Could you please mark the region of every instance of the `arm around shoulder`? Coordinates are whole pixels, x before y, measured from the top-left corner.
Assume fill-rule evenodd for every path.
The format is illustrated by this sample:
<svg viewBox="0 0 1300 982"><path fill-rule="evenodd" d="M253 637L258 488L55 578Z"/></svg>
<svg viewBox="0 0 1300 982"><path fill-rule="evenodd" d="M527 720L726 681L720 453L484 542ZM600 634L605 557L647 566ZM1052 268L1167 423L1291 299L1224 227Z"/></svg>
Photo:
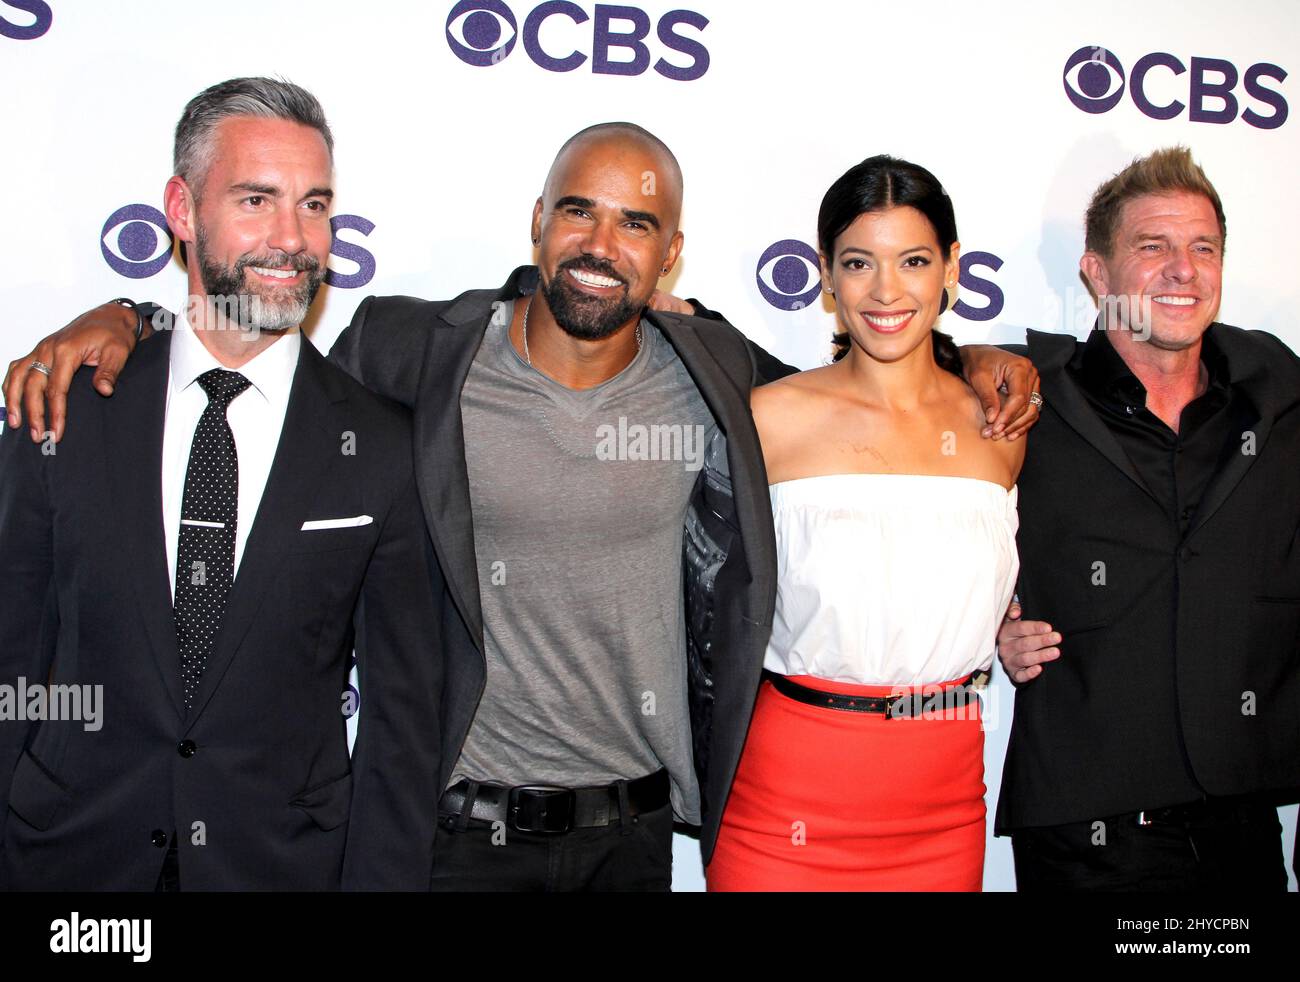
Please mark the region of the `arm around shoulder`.
<svg viewBox="0 0 1300 982"><path fill-rule="evenodd" d="M432 329L433 304L416 298L369 296L360 304L349 325L330 348L328 359L370 390L411 409L415 406L426 345Z"/></svg>
<svg viewBox="0 0 1300 982"><path fill-rule="evenodd" d="M795 373L800 370L785 363L754 342L745 334L729 322L723 314L705 307L698 299L692 297L683 302L691 308L690 312L694 316L723 323L743 337L747 348L752 367L752 385L757 386Z"/></svg>

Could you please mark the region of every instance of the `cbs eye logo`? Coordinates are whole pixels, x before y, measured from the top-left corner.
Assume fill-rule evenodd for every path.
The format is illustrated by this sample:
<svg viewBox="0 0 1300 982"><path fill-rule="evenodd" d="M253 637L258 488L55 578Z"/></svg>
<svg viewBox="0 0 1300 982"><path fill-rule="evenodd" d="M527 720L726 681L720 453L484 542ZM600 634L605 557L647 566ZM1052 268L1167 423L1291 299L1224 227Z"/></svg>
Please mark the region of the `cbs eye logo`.
<svg viewBox="0 0 1300 982"><path fill-rule="evenodd" d="M172 257L174 238L162 212L145 204L130 204L118 209L109 216L101 231L100 249L106 262L116 273L134 279L153 277L168 265ZM378 268L374 254L362 245L342 238L340 230L356 231L366 238L375 228L374 223L359 215L344 214L331 217L332 242L331 256L357 265L356 272L340 272L332 268L327 268L325 282L335 288L354 289L367 285L374 277Z"/></svg>
<svg viewBox="0 0 1300 982"><path fill-rule="evenodd" d="M1289 73L1277 65L1266 62L1254 63L1242 74L1233 63L1219 58L1191 57L1189 66L1168 52L1152 52L1138 59L1126 81L1124 68L1116 54L1100 46L1084 46L1068 56L1063 73L1063 85L1069 102L1085 113L1099 114L1111 111L1119 104L1127 90L1131 100L1141 113L1156 120L1172 119L1185 113L1190 122L1226 124L1238 119L1240 103L1236 89L1240 80L1246 97L1273 111L1265 115L1252 106L1239 113L1242 120L1258 129L1276 129L1284 124L1290 111L1282 92L1262 85L1263 78L1282 83ZM1174 96L1175 92L1186 92L1186 103ZM1181 77L1187 75L1185 87Z"/></svg>
<svg viewBox="0 0 1300 982"><path fill-rule="evenodd" d="M518 28L514 13L500 0L462 0L451 9L446 26L446 36L452 51L463 61L471 65L483 67L498 63L511 53L517 40ZM502 43L503 26L509 29L509 37Z"/></svg>
<svg viewBox="0 0 1300 982"><path fill-rule="evenodd" d="M41 37L51 28L53 13L49 5L41 0L6 0L0 7L0 35L15 40L31 40ZM34 22L27 24L14 22L2 14L4 7L12 8L30 15L34 18Z"/></svg>
<svg viewBox="0 0 1300 982"><path fill-rule="evenodd" d="M100 246L104 259L113 270L124 276L135 279L151 277L163 269L171 260L173 239L165 217L159 210L144 204L129 204L112 213L105 222L101 232Z"/></svg>
<svg viewBox="0 0 1300 982"><path fill-rule="evenodd" d="M1066 95L1076 107L1085 112L1098 114L1110 111L1120 102L1125 90L1124 68L1116 56L1107 49L1084 47L1072 54L1066 64L1063 77ZM1073 83L1070 76L1073 69L1075 77Z"/></svg>
<svg viewBox="0 0 1300 982"><path fill-rule="evenodd" d="M780 310L791 311L807 307L815 301L821 289L819 258L817 252L808 245L798 240L780 240L768 247L759 258L756 271L756 278L759 292L768 303Z"/></svg>
<svg viewBox="0 0 1300 982"><path fill-rule="evenodd" d="M756 269L756 279L759 292L768 303L779 310L794 311L811 306L816 300L821 289L819 255L812 246L799 240L779 240L763 251L759 258ZM987 321L996 318L1005 307L1005 296L1001 288L992 280L977 274L975 270L982 267L997 273L1004 264L998 255L982 251L969 251L961 255L959 282L963 294L952 306L952 312L966 320ZM984 306L973 306L964 299L967 294L985 298ZM945 289L939 313L948 310L949 294Z"/></svg>

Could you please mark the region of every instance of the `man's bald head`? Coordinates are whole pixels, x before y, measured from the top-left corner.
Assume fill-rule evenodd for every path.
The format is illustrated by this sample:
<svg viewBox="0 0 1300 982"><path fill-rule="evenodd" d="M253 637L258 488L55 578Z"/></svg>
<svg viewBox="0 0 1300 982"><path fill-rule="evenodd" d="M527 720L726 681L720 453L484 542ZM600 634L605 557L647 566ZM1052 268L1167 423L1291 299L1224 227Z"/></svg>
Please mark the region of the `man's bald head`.
<svg viewBox="0 0 1300 982"><path fill-rule="evenodd" d="M683 180L680 165L670 148L650 131L632 122L616 121L592 125L574 134L560 148L547 175L542 197L548 206L563 192L560 187L565 171L574 160L592 154L605 154L612 163L619 160L631 162L634 157L642 157L641 182L653 181L653 193L663 198L665 212L675 228L679 218L683 192Z"/></svg>
<svg viewBox="0 0 1300 982"><path fill-rule="evenodd" d="M572 337L596 342L635 325L661 279L672 271L684 242L679 225L683 183L675 156L660 139L637 125L623 122L592 126L572 136L559 151L532 214L531 235L537 249L540 291L554 323Z"/></svg>

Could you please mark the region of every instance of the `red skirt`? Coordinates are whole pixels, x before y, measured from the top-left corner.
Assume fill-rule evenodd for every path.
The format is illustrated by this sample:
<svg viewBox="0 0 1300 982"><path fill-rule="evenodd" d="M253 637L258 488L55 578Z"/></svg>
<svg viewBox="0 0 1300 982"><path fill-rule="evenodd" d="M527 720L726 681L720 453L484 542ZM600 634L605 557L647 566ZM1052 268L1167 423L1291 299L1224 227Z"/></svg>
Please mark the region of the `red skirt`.
<svg viewBox="0 0 1300 982"><path fill-rule="evenodd" d="M982 728L978 700L923 717L887 719L883 714L853 712L804 704L779 693L764 680L706 876L709 891L979 891L982 887L985 835ZM899 694L898 687L852 685L796 675L793 682L823 691L874 696Z"/></svg>

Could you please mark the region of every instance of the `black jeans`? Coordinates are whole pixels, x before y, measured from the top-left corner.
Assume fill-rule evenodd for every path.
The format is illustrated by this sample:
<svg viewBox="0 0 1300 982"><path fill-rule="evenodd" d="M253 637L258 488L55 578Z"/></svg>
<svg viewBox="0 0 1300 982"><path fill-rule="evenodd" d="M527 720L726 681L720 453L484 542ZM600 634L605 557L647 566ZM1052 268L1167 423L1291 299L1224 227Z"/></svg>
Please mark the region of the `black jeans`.
<svg viewBox="0 0 1300 982"><path fill-rule="evenodd" d="M1274 805L1211 798L1206 802L1146 814L1152 824L1140 825L1137 812L1102 820L1015 831L1012 837L1018 891L1026 892L1105 891L1206 893L1211 892L1285 893L1287 880L1280 825Z"/></svg>
<svg viewBox="0 0 1300 982"><path fill-rule="evenodd" d="M673 806L669 804L633 818L625 829L616 818L607 827L579 828L563 834L526 833L473 820L463 832L453 829L455 819L440 818L436 832L431 891L509 891L532 892L608 891L666 892L671 888Z"/></svg>

